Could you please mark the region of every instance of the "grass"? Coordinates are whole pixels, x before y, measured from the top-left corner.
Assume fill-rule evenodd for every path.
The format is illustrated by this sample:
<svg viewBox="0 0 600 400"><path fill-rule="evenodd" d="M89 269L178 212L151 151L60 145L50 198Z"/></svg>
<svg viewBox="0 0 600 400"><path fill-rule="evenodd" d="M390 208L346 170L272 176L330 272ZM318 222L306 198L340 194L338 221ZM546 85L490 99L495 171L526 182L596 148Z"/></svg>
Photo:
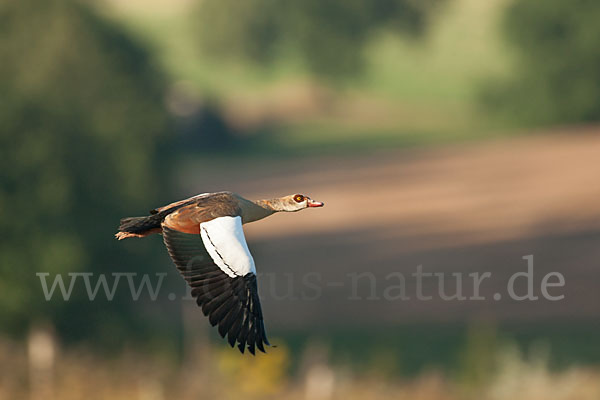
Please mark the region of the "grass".
<svg viewBox="0 0 600 400"><path fill-rule="evenodd" d="M289 347L294 359L301 359L302 353L313 341L327 346L332 365L364 372L369 370L383 372L390 376L415 378L433 367L454 379L460 379L471 374L470 369L482 369L486 359L495 359L507 348L514 348L526 360L533 360L540 351L544 352L546 367L553 372L564 371L577 366L600 366L600 350L588 346L597 338L598 324L586 322L562 323L547 323L531 324L507 324L497 327L492 324L475 323L470 325L458 324L422 323L375 329L354 328L349 334L348 329L330 329L320 337L293 333L281 333ZM381 363L384 354L391 362ZM475 359L465 359L474 354Z"/></svg>
<svg viewBox="0 0 600 400"><path fill-rule="evenodd" d="M470 101L470 96L479 79L489 74L506 73L509 66L507 56L497 29L498 20L508 0L492 0L484 2L476 0L453 0L436 12L430 29L423 40L415 41L384 33L377 34L366 52L368 63L366 75L350 83L350 88L359 89L363 94L384 96L405 101L421 101L426 103L447 102L452 103ZM197 45L193 1L186 1L172 7L168 1L155 1L157 7L144 11L144 5L124 8L120 2L113 2L114 8L106 11L153 49L157 58L172 79L192 82L199 89L222 97L243 92L263 91L283 81L309 79L302 67L295 59L285 59L270 68L260 68L244 63L215 61L203 56Z"/></svg>
<svg viewBox="0 0 600 400"><path fill-rule="evenodd" d="M549 347L533 346L529 352L508 341L496 346L492 344L499 336L493 330L478 330L466 336L467 341L457 344L454 339L465 336L449 326L451 335L443 335L440 330L407 327L394 335L380 336L378 343L368 336L354 338L355 342L334 340L305 342L298 351L287 347L284 341L278 340L278 347L270 349L269 354L252 357L223 346L188 348L182 362L145 353L125 352L116 358L88 352L85 348L60 348L48 334L38 332L30 338L28 351L20 344L0 339L0 398L12 399L43 398L77 399L83 397L93 399L196 399L200 398L295 399L310 398L333 399L397 399L448 400L561 399L595 400L600 397L600 371L596 366L566 365L559 369L552 368ZM405 371L428 357L439 357L440 350L446 359L459 360L460 368L453 373L432 362L409 375L393 369L400 361ZM357 362L353 365L347 358L339 357L339 347L350 346ZM475 356L465 360L452 353L457 347ZM394 351L401 346L405 351L399 355ZM298 367L292 368L291 360L298 360ZM580 335L575 340L591 339Z"/></svg>
<svg viewBox="0 0 600 400"><path fill-rule="evenodd" d="M484 2L473 0L453 0L435 13L430 29L423 42L413 42L396 36L388 35L373 43L368 52L370 68L362 86L367 91L384 94L394 99L419 103L461 105L467 106L473 103L480 81L491 76L504 75L510 72L510 63L498 30L498 21L508 0L492 0Z"/></svg>
<svg viewBox="0 0 600 400"><path fill-rule="evenodd" d="M112 2L112 7L103 10L109 17L117 21L154 53L156 59L173 82L182 81L190 82L197 90L219 98L266 89L271 85L279 81L298 76L299 71L289 64L282 63L276 67L265 70L249 64L233 63L225 63L205 57L201 53L196 37L198 33L195 28L194 5L193 1L184 1L172 7L169 1L155 1L157 6L144 12L145 5L139 3L135 6L123 7L121 2Z"/></svg>
<svg viewBox="0 0 600 400"><path fill-rule="evenodd" d="M422 40L413 41L383 32L376 35L366 50L367 66L365 74L350 82L343 90L329 90L326 104L319 104L303 114L291 105L287 112L270 115L272 104L297 102L296 88L315 85L297 60L288 58L269 68L258 68L247 63L217 62L202 55L197 44L193 0L181 0L175 3L155 0L149 5L134 2L128 5L115 1L105 12L118 21L150 48L172 82L184 81L203 97L217 98L229 114L256 110L268 120L276 122L269 127L270 134L254 140L253 150L259 145L292 151L328 152L365 148L400 147L411 145L427 145L485 138L502 134L509 129L501 122L491 120L476 107L479 84L486 78L510 74L510 62L497 29L498 20L508 0L452 0L435 12L430 30ZM265 126L251 126L250 131L262 131Z"/></svg>

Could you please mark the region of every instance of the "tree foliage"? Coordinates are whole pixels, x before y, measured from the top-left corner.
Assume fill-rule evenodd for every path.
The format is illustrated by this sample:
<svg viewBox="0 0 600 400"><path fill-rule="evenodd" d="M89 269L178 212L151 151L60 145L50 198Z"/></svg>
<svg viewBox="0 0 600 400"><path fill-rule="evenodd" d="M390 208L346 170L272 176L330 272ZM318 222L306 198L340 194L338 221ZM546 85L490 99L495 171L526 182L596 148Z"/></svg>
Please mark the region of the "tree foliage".
<svg viewBox="0 0 600 400"><path fill-rule="evenodd" d="M97 16L82 4L65 0L0 0L0 138L1 158L0 230L3 234L0 250L0 326L18 335L35 319L53 320L63 337L109 337L120 326L130 326L138 321L118 295L113 302L91 302L77 289L69 302L58 299L46 303L36 272L62 273L77 272L109 273L117 271L151 272L156 263L154 253L132 255L127 246L118 245L112 237L120 217L135 212L145 212L140 205L158 206L158 189L163 186L164 166L157 152L168 128L168 120L162 104L162 81L145 52L113 26Z"/></svg>
<svg viewBox="0 0 600 400"><path fill-rule="evenodd" d="M520 119L533 123L574 123L600 120L600 26L597 22L600 18L600 3L592 0L517 0L508 10L504 19L504 31L517 56L517 76L509 82L500 82L487 92L486 98L490 105L507 110Z"/></svg>
<svg viewBox="0 0 600 400"><path fill-rule="evenodd" d="M314 0L292 1L270 0L203 0L198 11L201 44L206 53L221 57L243 57L261 64L269 63L284 55L291 53L298 54L305 62L310 72L317 76L329 79L336 79L359 73L363 65L362 50L371 35L383 30L392 30L416 36L423 32L426 24L428 12L438 0L422 0L418 1L404 0Z"/></svg>

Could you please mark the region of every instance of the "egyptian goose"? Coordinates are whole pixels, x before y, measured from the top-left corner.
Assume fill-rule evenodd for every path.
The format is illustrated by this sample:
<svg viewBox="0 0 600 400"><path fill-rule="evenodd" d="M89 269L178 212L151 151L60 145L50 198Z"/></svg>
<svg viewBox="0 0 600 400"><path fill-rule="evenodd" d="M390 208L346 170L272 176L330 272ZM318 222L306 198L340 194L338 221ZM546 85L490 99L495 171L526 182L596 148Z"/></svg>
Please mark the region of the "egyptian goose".
<svg viewBox="0 0 600 400"><path fill-rule="evenodd" d="M144 237L156 233L161 233L168 252L180 273L192 289L191 293L213 326L218 325L218 330L223 339L227 334L227 340L232 347L237 343L241 353L247 347L250 353L255 354L255 347L264 352L264 345L268 345L257 288L255 263L246 243L242 225L259 220L278 212L294 212L310 207L322 207L324 203L315 201L304 195L296 194L273 199L252 201L230 192L219 192L202 194L152 210L149 216L125 218L121 220L116 238Z"/></svg>

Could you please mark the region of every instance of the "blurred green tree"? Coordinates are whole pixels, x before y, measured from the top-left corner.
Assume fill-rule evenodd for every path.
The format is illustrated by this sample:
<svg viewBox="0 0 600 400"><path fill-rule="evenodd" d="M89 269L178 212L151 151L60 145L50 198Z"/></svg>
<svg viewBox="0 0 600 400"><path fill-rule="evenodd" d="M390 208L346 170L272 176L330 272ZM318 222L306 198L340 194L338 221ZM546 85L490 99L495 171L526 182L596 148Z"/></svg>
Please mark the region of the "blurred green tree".
<svg viewBox="0 0 600 400"><path fill-rule="evenodd" d="M158 153L170 125L163 107L163 81L145 51L83 3L65 0L0 0L0 138L1 158L0 229L4 238L0 243L0 325L8 332L19 335L36 319L50 320L64 339L96 338L105 341L137 340L142 333L131 330L132 325L139 326L141 320L132 309L131 295L120 290L112 302L98 300L90 303L80 282L70 301L64 302L56 293L53 301L45 302L37 272L50 272L50 283L57 273L63 273L68 282L67 272L110 273L114 271L152 272L157 269L156 252L146 245L131 247L114 241L113 237L119 218L160 204L159 189L165 189L166 153Z"/></svg>
<svg viewBox="0 0 600 400"><path fill-rule="evenodd" d="M232 0L203 0L200 4L198 13L201 45L206 53L219 57L243 57L261 64L272 62L279 57L295 53L305 61L309 71L317 77L337 81L359 73L364 63L362 50L372 34L385 30L393 30L417 37L426 27L428 13L439 0L422 0L418 1L404 0L309 0L298 1L254 0L241 1Z"/></svg>
<svg viewBox="0 0 600 400"><path fill-rule="evenodd" d="M518 120L536 124L574 123L600 120L600 26L597 22L600 18L600 2L589 0L517 0L508 9L504 19L503 29L509 42L515 50L516 60L516 76L508 81L500 81L493 84L485 90L483 98L487 105L502 111L508 111L510 115Z"/></svg>

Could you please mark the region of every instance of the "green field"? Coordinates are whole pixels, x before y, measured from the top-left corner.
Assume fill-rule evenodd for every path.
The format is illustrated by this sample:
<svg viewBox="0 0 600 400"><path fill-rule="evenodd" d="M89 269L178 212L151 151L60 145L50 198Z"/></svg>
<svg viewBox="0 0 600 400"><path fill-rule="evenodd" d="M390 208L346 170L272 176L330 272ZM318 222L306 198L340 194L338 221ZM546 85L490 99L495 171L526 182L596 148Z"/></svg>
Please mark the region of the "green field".
<svg viewBox="0 0 600 400"><path fill-rule="evenodd" d="M247 135L254 139L243 144L258 152L274 148L292 151L329 151L333 149L355 149L413 145L428 145L496 136L510 130L504 122L488 118L478 107L477 96L481 83L510 73L510 59L498 31L498 23L507 0L480 1L476 0L459 0L442 5L436 10L431 27L423 39L412 40L383 32L376 35L366 50L368 63L365 73L340 88L323 87L310 78L299 61L290 56L265 69L248 63L218 62L202 55L198 45L193 2L183 1L170 6L168 2L154 1L147 6L135 3L125 6L116 5L104 11L122 24L149 48L172 82L185 82L186 88L202 99L214 99L232 114L257 114L260 120L269 120L268 125L253 121L242 124ZM282 106L275 113L271 109L272 104ZM316 99L309 95L313 92L321 93Z"/></svg>

